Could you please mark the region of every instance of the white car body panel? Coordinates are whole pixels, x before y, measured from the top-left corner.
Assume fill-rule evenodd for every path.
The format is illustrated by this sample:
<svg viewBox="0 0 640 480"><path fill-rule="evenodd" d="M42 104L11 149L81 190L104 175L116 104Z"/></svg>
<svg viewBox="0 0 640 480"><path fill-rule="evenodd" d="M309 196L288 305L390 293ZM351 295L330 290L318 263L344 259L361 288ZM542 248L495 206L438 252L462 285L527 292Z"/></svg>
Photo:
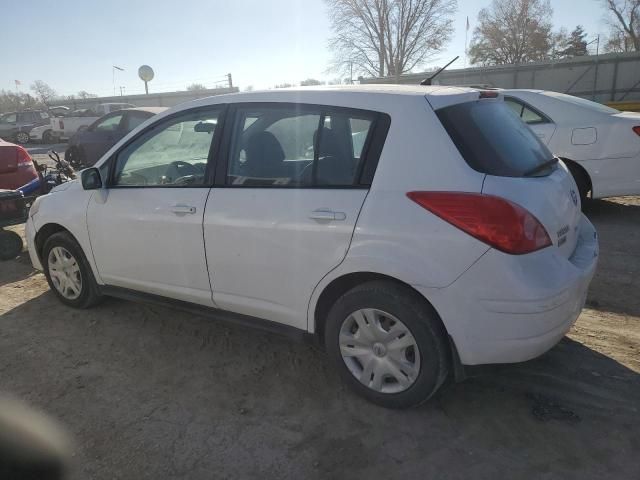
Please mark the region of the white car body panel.
<svg viewBox="0 0 640 480"><path fill-rule="evenodd" d="M231 188L227 185L210 188L118 188L84 191L76 181L43 198L27 224L27 239L34 266L42 268L34 239L45 223L55 223L69 230L84 250L99 284L123 287L258 317L311 332L317 329L315 314L318 300L330 282L352 273L379 273L411 286L435 307L464 364L524 361L549 349L569 329L583 306L589 282L597 265L598 245L594 230L570 194L575 185L562 165L549 176L536 178L491 177L469 168L432 109L478 98L478 92L470 89L410 87L376 85L320 89L310 88L218 96L186 103L154 116L110 149L95 166L101 167L134 135L172 114L200 106L240 102L288 102L356 108L386 113L392 120L371 188ZM532 211L545 226L555 244L530 254L510 255L499 252L417 205L405 195L412 191L454 191L502 195ZM345 215L331 221L308 218L320 208ZM195 206L194 214L175 214L173 205ZM565 241L559 243L556 230L568 225ZM549 136L553 142L560 130Z"/></svg>
<svg viewBox="0 0 640 480"><path fill-rule="evenodd" d="M640 138L631 128L640 125L640 114L630 112L608 113L604 110L593 109L560 100L557 93L534 90L500 90L504 95L517 98L539 110L551 119L552 124L530 124L531 129L544 140L548 147L556 156L573 161L584 167L591 179L593 186L592 197L599 198L620 195L640 195ZM554 128L555 132L549 139L548 128Z"/></svg>
<svg viewBox="0 0 640 480"><path fill-rule="evenodd" d="M292 189L227 189L213 189L204 218L207 260L209 264L214 301L222 309L275 321L303 329L307 329L306 314L310 296L315 286L322 277L341 262L347 253L358 214L367 192L363 189L354 190ZM344 214L344 220L316 220L309 217L317 210L324 210Z"/></svg>
<svg viewBox="0 0 640 480"><path fill-rule="evenodd" d="M209 188L113 188L93 195L87 210L87 226L91 239L92 250L102 281L109 285L131 289L213 307L203 241L202 221ZM194 208L194 213L176 213L177 206L186 206ZM117 232L127 232L120 236Z"/></svg>
<svg viewBox="0 0 640 480"><path fill-rule="evenodd" d="M90 240L86 222L87 207L93 192L83 190L82 186L78 180L74 180L56 187L48 194L37 199L38 207L36 212L33 206L27 224L27 241L32 262L36 268L42 269L42 265L35 248L34 236L47 224L53 224L62 226L71 233L81 246L84 252L89 252L86 256L98 283L102 283L93 258Z"/></svg>
<svg viewBox="0 0 640 480"><path fill-rule="evenodd" d="M29 136L30 140L37 141L42 141L44 133L51 130L53 126L49 125L44 125L32 128L29 133Z"/></svg>

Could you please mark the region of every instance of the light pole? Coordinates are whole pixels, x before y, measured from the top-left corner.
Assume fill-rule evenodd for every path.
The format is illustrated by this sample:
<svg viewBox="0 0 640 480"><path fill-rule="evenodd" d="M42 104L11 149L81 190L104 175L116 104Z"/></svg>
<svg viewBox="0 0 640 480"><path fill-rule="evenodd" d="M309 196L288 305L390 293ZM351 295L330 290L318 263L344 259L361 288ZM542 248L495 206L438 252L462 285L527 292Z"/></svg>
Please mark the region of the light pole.
<svg viewBox="0 0 640 480"><path fill-rule="evenodd" d="M115 75L115 70L124 71L124 69L120 67L113 65L112 68L112 74L113 92L113 96L116 96Z"/></svg>
<svg viewBox="0 0 640 480"><path fill-rule="evenodd" d="M598 73L599 61L598 63L599 57L599 51L600 37L599 33L596 38L590 42L586 44L586 46L590 45L595 42L596 44L596 57L595 62L594 77L592 93L592 101L595 101L597 88Z"/></svg>

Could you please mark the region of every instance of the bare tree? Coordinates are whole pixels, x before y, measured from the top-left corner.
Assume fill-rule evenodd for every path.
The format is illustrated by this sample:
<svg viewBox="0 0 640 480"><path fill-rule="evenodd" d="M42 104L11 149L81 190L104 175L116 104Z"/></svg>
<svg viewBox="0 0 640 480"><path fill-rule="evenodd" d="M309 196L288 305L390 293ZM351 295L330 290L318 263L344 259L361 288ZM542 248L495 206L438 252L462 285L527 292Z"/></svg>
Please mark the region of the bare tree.
<svg viewBox="0 0 640 480"><path fill-rule="evenodd" d="M474 32L471 46L469 50L470 60L473 64L491 65L496 64L514 64L545 59L549 57L555 42L555 38L552 29L551 17L553 12L549 0L493 0L491 6L480 10L478 17L478 25Z"/></svg>
<svg viewBox="0 0 640 480"><path fill-rule="evenodd" d="M316 79L310 78L309 78L300 82L300 86L314 86L323 85L323 82L320 81Z"/></svg>
<svg viewBox="0 0 640 480"><path fill-rule="evenodd" d="M37 99L26 93L15 93L11 91L4 90L0 90L0 113L11 112L11 111L22 110L26 108L32 108L40 106Z"/></svg>
<svg viewBox="0 0 640 480"><path fill-rule="evenodd" d="M48 107L50 102L56 95L55 90L42 80L36 80L30 87L37 97L44 105Z"/></svg>
<svg viewBox="0 0 640 480"><path fill-rule="evenodd" d="M380 77L387 75L398 76L419 66L436 53L440 51L449 39L453 30L452 17L457 8L457 0L325 0L328 6L331 24L334 35L329 45L334 52L334 61L333 68L341 73L358 73Z"/></svg>
<svg viewBox="0 0 640 480"><path fill-rule="evenodd" d="M606 8L614 18L611 24L611 32L605 48L610 51L640 51L640 0L603 0Z"/></svg>
<svg viewBox="0 0 640 480"><path fill-rule="evenodd" d="M93 94L83 90L82 90L78 92L77 96L81 99L93 98L97 98L97 94Z"/></svg>
<svg viewBox="0 0 640 480"><path fill-rule="evenodd" d="M206 90L206 86L200 83L194 83L186 87L186 90L189 91L199 91Z"/></svg>
<svg viewBox="0 0 640 480"><path fill-rule="evenodd" d="M616 28L612 28L608 38L604 46L604 51L612 53L620 53L631 52L635 50L633 42L629 36L622 31L618 31Z"/></svg>

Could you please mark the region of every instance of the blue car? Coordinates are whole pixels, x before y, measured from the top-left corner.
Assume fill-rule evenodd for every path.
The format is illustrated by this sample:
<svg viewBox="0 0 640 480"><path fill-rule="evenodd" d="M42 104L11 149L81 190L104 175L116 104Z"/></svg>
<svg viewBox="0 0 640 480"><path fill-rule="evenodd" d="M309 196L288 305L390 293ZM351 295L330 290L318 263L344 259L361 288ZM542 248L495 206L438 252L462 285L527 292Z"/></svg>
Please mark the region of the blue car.
<svg viewBox="0 0 640 480"><path fill-rule="evenodd" d="M107 114L97 120L87 128L76 133L69 141L69 145L65 153L65 160L77 168L93 166L101 157L105 153L122 138L138 126L154 115L167 109L163 107L141 107L121 110Z"/></svg>

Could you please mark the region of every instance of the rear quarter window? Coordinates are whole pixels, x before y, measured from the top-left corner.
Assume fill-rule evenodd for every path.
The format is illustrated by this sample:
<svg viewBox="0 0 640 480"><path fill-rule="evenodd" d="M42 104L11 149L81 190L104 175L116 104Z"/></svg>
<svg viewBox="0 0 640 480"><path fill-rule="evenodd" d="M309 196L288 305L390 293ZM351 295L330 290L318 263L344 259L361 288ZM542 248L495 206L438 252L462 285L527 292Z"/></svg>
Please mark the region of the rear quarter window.
<svg viewBox="0 0 640 480"><path fill-rule="evenodd" d="M479 101L461 103L438 110L436 114L465 161L475 170L489 175L513 177L520 177L547 161L553 158L552 154L523 121L520 120L502 100L477 100Z"/></svg>

